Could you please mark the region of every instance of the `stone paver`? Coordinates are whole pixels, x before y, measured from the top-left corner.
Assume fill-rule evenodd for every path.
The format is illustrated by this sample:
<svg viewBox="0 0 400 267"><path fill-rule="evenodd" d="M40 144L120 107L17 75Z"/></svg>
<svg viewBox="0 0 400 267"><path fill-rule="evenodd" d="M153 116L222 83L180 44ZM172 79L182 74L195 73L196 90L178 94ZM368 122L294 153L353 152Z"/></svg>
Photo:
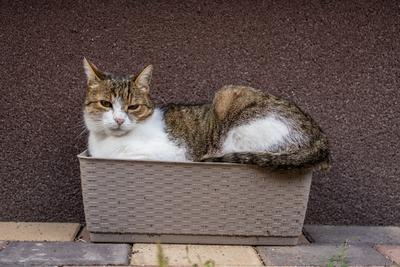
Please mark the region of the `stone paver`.
<svg viewBox="0 0 400 267"><path fill-rule="evenodd" d="M16 263L9 264L1 263L0 267L65 267L63 266L47 264L34 265L28 264L14 264ZM95 267L99 267L101 266L97 266ZM132 267L131 265L130 267Z"/></svg>
<svg viewBox="0 0 400 267"><path fill-rule="evenodd" d="M327 265L332 257L338 260L338 256L342 254L343 248L342 246L328 245L308 245L306 246L282 247L257 247L259 254L262 258L266 266L327 266ZM345 251L345 257L349 266L390 266L391 262L378 252L371 247L367 246L350 246Z"/></svg>
<svg viewBox="0 0 400 267"><path fill-rule="evenodd" d="M381 253L393 261L398 264L400 264L400 245L378 245L374 247Z"/></svg>
<svg viewBox="0 0 400 267"><path fill-rule="evenodd" d="M165 255L168 258L169 266L191 266L194 263L203 263L208 260L213 260L218 267L227 266L262 266L263 264L254 248L250 246L234 246L200 245L177 245L163 244L162 248ZM133 253L131 263L133 265L157 265L157 246L154 244L134 244L132 249ZM192 262L192 264L188 261L187 255ZM188 255L186 251L186 247L188 247Z"/></svg>
<svg viewBox="0 0 400 267"><path fill-rule="evenodd" d="M311 237L315 243L330 243L339 244L344 243L347 239L349 244L400 244L400 227L388 226L389 227L377 226L339 226L317 225L305 225L304 227L306 231Z"/></svg>
<svg viewBox="0 0 400 267"><path fill-rule="evenodd" d="M76 223L39 223L17 222L0 222L0 240L19 241L73 241L78 232L80 228L80 224Z"/></svg>
<svg viewBox="0 0 400 267"><path fill-rule="evenodd" d="M96 244L76 242L46 242L42 243L28 242L11 242L7 247L0 252L0 266L10 265L11 266L15 265L16 266L25 264L28 265L89 265L128 265L131 252L130 246L125 244Z"/></svg>

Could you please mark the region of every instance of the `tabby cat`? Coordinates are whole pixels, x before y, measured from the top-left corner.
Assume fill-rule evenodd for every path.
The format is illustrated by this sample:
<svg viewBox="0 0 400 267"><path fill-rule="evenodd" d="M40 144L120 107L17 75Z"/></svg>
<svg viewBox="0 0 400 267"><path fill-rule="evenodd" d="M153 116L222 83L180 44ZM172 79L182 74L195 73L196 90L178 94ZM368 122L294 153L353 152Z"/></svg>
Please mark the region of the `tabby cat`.
<svg viewBox="0 0 400 267"><path fill-rule="evenodd" d="M87 78L87 91L84 110L84 118L89 134L88 149L91 156L103 158L118 158L142 160L177 161L209 161L254 164L272 169L287 169L329 166L329 151L327 138L320 128L311 117L303 112L294 104L250 87L229 85L216 92L212 103L195 105L182 105L172 104L156 108L150 97L150 84L153 68L150 64L139 75L118 77L99 70L95 65L84 59L84 67Z"/></svg>

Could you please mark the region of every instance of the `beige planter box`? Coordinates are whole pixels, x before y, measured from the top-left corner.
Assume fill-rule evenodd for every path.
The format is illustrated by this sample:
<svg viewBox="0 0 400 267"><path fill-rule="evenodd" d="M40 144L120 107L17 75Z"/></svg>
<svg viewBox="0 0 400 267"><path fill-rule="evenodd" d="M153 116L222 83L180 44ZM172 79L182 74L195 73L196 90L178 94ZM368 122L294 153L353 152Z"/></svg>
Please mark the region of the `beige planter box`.
<svg viewBox="0 0 400 267"><path fill-rule="evenodd" d="M312 173L307 171L271 172L259 167L250 165L219 163L165 162L103 159L88 157L85 152L79 155L84 205L87 227L90 232L91 240L95 242L149 242L207 244L279 245L295 245L301 234L309 195Z"/></svg>

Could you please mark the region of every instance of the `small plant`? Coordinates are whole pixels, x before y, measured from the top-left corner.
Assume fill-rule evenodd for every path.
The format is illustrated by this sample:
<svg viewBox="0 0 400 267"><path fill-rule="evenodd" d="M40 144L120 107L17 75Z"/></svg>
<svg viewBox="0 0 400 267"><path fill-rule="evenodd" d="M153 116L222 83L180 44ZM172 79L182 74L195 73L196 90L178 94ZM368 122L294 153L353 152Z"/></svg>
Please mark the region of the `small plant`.
<svg viewBox="0 0 400 267"><path fill-rule="evenodd" d="M199 263L193 263L189 256L189 249L187 245L186 247L186 258L191 266L194 267L215 267L215 262L212 260L208 260L203 263L200 257L198 257ZM157 243L157 253L158 267L167 267L169 266L168 262L168 258L165 256L161 245L159 244L161 243Z"/></svg>
<svg viewBox="0 0 400 267"><path fill-rule="evenodd" d="M157 254L158 266L161 267L168 267L168 259L164 254L163 250L160 244L161 243L157 243Z"/></svg>
<svg viewBox="0 0 400 267"><path fill-rule="evenodd" d="M340 249L339 253L329 258L328 262L327 267L348 267L347 251L348 247L348 241L345 241L343 245L340 248Z"/></svg>
<svg viewBox="0 0 400 267"><path fill-rule="evenodd" d="M189 249L187 245L185 249L186 251L186 258L191 266L194 267L215 267L215 261L211 260L208 260L203 263L199 255L198 258L199 263L193 263L189 256Z"/></svg>

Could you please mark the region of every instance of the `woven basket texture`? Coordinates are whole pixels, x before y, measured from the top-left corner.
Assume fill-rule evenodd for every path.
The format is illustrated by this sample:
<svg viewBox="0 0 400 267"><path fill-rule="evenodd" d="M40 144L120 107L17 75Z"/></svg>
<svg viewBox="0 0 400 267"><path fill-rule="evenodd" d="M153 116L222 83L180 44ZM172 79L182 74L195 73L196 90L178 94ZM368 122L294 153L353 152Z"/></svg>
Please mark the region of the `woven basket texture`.
<svg viewBox="0 0 400 267"><path fill-rule="evenodd" d="M220 163L186 163L100 159L87 157L85 152L79 155L80 163L84 206L87 225L90 232L101 233L171 234L184 235L260 236L297 236L301 235L308 199L312 174L311 172L269 172L258 166Z"/></svg>

